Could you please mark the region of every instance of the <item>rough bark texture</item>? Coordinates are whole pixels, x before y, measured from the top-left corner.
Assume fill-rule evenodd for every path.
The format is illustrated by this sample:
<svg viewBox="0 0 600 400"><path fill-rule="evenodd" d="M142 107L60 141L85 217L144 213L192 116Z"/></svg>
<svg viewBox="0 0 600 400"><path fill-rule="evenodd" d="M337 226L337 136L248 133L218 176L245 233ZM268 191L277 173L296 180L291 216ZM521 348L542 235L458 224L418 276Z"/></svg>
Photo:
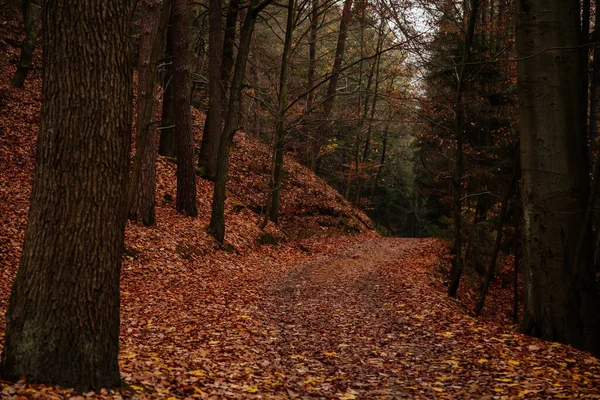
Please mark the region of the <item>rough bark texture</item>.
<svg viewBox="0 0 600 400"><path fill-rule="evenodd" d="M242 98L242 90L247 60L250 49L250 44L255 23L259 12L270 3L270 0L264 0L260 2L256 0L252 0L246 13L240 36L240 40L229 97L229 105L226 120L219 147L211 216L209 231L220 243L224 243L225 233L225 221L224 216L230 149L234 134L239 128Z"/></svg>
<svg viewBox="0 0 600 400"><path fill-rule="evenodd" d="M581 87L578 81L581 59L577 48L580 38L578 1L552 0L523 0L517 2L517 53L522 60L518 63L518 86L520 103L523 223L524 317L520 328L523 332L546 339L566 343L593 352L598 352L598 304L595 292L595 278L589 251L589 238L587 234L579 256L575 254L584 217L589 184L586 143L582 134L586 129L586 105L582 103Z"/></svg>
<svg viewBox="0 0 600 400"><path fill-rule="evenodd" d="M173 57L173 33L172 16L167 31L165 56L166 62L166 71L163 80L163 97L160 129L159 154L166 157L176 158L175 130L175 100L174 98L175 94L173 76L174 78Z"/></svg>
<svg viewBox="0 0 600 400"><path fill-rule="evenodd" d="M86 388L116 387L120 381L118 361L119 339L119 282L126 216L126 196L131 129L132 71L129 55L129 29L134 1L89 0L84 4L61 0L46 0L42 11L44 67L43 103L34 182L22 256L6 313L6 340L2 357L2 377L16 379L26 375L28 381Z"/></svg>
<svg viewBox="0 0 600 400"><path fill-rule="evenodd" d="M334 62L331 73L329 83L324 102L322 118L324 122L319 127L311 150L309 162L309 167L315 171L317 170L320 150L324 144L329 132L329 118L331 114L335 100L335 96L342 66L343 58L345 51L345 44L349 25L352 14L352 8L353 0L345 0L342 12Z"/></svg>
<svg viewBox="0 0 600 400"><path fill-rule="evenodd" d="M156 221L155 212L156 165L157 151L156 143L155 104L156 65L161 49L161 37L165 30L169 14L169 0L146 0L141 3L141 24L138 77L136 153L129 188L128 200L129 208L129 218L134 221L141 222L146 226L155 225Z"/></svg>
<svg viewBox="0 0 600 400"><path fill-rule="evenodd" d="M188 15L187 8L187 0L172 0L171 13L171 19L173 31L173 53L175 104L175 134L177 161L177 189L176 208L179 213L193 217L197 216L196 191L196 178L194 164L194 144L191 128L190 107L189 72L187 61L188 50L187 19Z"/></svg>
<svg viewBox="0 0 600 400"><path fill-rule="evenodd" d="M222 99L223 95L222 76L222 56L223 46L222 17L221 13L222 5L222 0L209 0L209 16L210 20L209 39L209 103L207 117L205 123L199 158L199 167L204 167L206 170L205 174L209 179L214 179L217 167L217 158L222 128Z"/></svg>
<svg viewBox="0 0 600 400"><path fill-rule="evenodd" d="M31 66L34 49L37 43L40 29L41 0L34 1L30 0L22 0L22 7L23 19L26 36L21 46L21 53L15 74L11 82L12 87L22 88Z"/></svg>

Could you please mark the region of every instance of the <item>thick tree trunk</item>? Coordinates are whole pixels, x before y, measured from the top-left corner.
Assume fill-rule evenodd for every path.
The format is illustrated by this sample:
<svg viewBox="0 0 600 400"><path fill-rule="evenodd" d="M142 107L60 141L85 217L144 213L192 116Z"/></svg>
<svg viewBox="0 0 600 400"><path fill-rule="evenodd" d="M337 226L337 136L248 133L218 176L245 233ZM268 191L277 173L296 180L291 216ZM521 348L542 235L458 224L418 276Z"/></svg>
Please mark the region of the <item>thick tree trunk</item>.
<svg viewBox="0 0 600 400"><path fill-rule="evenodd" d="M450 276L450 284L448 290L449 296L456 296L463 270L462 233L461 225L462 223L462 190L463 156L463 140L464 118L463 95L467 70L467 63L471 58L471 47L473 40L479 3L479 0L470 0L470 10L464 44L461 64L459 68L456 94L455 101L455 134L457 146L456 153L456 161L454 175L452 180L453 204L454 238L454 246L455 260L453 264Z"/></svg>
<svg viewBox="0 0 600 400"><path fill-rule="evenodd" d="M577 49L580 39L578 1L551 0L517 1L517 53L521 60L518 64L518 86L520 103L523 220L524 316L520 327L523 332L549 340L562 342L593 352L598 352L599 339L598 304L595 289L595 276L589 252L589 232L585 232L580 253L576 255L589 189L589 183L586 142L583 133L586 129L586 104L582 104L581 88L578 76L581 72L581 58Z"/></svg>
<svg viewBox="0 0 600 400"><path fill-rule="evenodd" d="M188 50L187 20L188 16L187 0L172 0L171 14L173 29L173 53L174 75L175 105L175 131L177 162L177 189L176 208L179 213L193 217L197 216L196 191L196 178L194 164L194 142L191 128L190 111L189 71L187 62Z"/></svg>
<svg viewBox="0 0 600 400"><path fill-rule="evenodd" d="M139 58L138 79L136 152L128 193L129 218L134 221L141 222L147 226L156 225L155 210L156 165L157 151L156 144L155 103L156 65L161 49L161 37L165 30L169 16L170 5L168 0L144 0L141 6L141 25Z"/></svg>
<svg viewBox="0 0 600 400"><path fill-rule="evenodd" d="M242 89L244 81L247 60L254 27L259 12L270 3L270 0L252 0L246 13L240 36L240 41L230 90L228 111L223 132L221 138L218 155L211 217L209 232L216 238L218 242L223 243L225 238L225 220L224 216L230 149L234 134L239 128L242 98Z"/></svg>
<svg viewBox="0 0 600 400"><path fill-rule="evenodd" d="M6 314L6 338L2 360L2 377L14 379L26 376L28 381L94 389L116 387L120 382L118 361L119 339L119 282L126 216L126 197L131 130L132 72L129 56L129 29L134 1L90 0L84 4L61 0L46 0L42 11L43 29L44 77L43 96L35 175L23 252Z"/></svg>
<svg viewBox="0 0 600 400"><path fill-rule="evenodd" d="M22 88L31 66L33 55L38 39L40 27L41 0L22 0L22 12L26 36L21 46L21 53L15 74L11 82L11 85L16 88Z"/></svg>
<svg viewBox="0 0 600 400"><path fill-rule="evenodd" d="M167 30L165 58L166 60L166 71L163 80L162 88L163 92L162 111L161 117L159 149L158 153L163 156L172 158L176 158L175 123L175 93L174 84L173 51L173 34L172 15Z"/></svg>
<svg viewBox="0 0 600 400"><path fill-rule="evenodd" d="M217 159L218 151L222 129L222 99L223 95L222 76L222 58L223 44L222 21L222 0L209 0L209 17L210 21L209 38L209 99L208 112L205 124L203 137L199 157L199 167L207 169L203 174L210 179L214 179L217 167Z"/></svg>
<svg viewBox="0 0 600 400"><path fill-rule="evenodd" d="M342 12L334 62L333 64L328 87L323 105L322 122L321 126L317 129L317 133L311 150L309 166L313 171L317 171L320 149L324 144L329 132L329 120L335 100L335 96L342 66L343 58L345 51L345 44L349 25L352 14L352 8L353 0L345 0Z"/></svg>

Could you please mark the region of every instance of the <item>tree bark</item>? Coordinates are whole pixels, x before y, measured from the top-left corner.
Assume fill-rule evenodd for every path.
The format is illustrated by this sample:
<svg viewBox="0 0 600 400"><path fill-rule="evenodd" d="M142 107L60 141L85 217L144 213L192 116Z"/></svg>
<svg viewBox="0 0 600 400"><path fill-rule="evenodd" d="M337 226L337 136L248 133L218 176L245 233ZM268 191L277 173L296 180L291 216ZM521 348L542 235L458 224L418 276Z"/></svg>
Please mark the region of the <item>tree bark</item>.
<svg viewBox="0 0 600 400"><path fill-rule="evenodd" d="M342 12L334 62L331 73L327 91L323 106L322 123L317 132L311 151L309 166L313 171L317 171L320 149L324 144L329 132L329 120L334 103L345 50L345 45L349 23L352 16L352 8L353 0L345 0Z"/></svg>
<svg viewBox="0 0 600 400"><path fill-rule="evenodd" d="M46 0L42 9L44 63L41 120L33 188L22 256L6 313L6 338L2 360L3 378L18 379L25 375L28 382L45 383L88 389L110 388L120 385L118 358L119 340L119 285L124 236L131 129L132 71L129 54L129 30L134 1L90 0L84 4L61 0Z"/></svg>
<svg viewBox="0 0 600 400"><path fill-rule="evenodd" d="M139 58L138 79L136 152L128 194L129 218L136 222L141 222L147 226L156 225L155 208L156 164L157 153L156 142L157 131L155 121L155 91L157 62L161 49L161 37L165 30L169 16L170 7L169 0L144 0L141 5L141 25Z"/></svg>
<svg viewBox="0 0 600 400"><path fill-rule="evenodd" d="M165 56L166 64L166 69L162 85L163 96L162 107L159 148L158 153L163 156L172 158L176 158L175 123L175 101L173 55L173 29L172 16L170 16L169 24L167 31Z"/></svg>
<svg viewBox="0 0 600 400"><path fill-rule="evenodd" d="M480 299L478 301L475 308L475 315L477 316L481 315L489 288L495 272L497 259L500 249L502 238L502 231L507 214L508 204L516 189L520 168L519 157L517 154L517 161L514 170L512 179L502 203L501 210L496 228L496 238L491 260L489 264L485 281L481 291Z"/></svg>
<svg viewBox="0 0 600 400"><path fill-rule="evenodd" d="M222 21L222 0L209 0L209 17L210 21L209 38L209 101L207 117L205 123L204 131L199 158L199 167L207 169L203 174L210 179L214 179L217 167L217 159L218 151L222 129L222 100L223 96L222 75L222 58L223 44Z"/></svg>
<svg viewBox="0 0 600 400"><path fill-rule="evenodd" d="M290 58L293 36L294 26L295 0L289 0L288 5L286 28L280 75L280 86L278 96L278 111L275 126L275 138L273 147L272 168L270 183L270 188L268 210L267 214L269 219L277 225L279 217L281 200L281 187L283 175L284 151L284 142L286 130L286 126L287 90Z"/></svg>
<svg viewBox="0 0 600 400"><path fill-rule="evenodd" d="M471 58L471 47L473 40L479 3L479 0L470 0L470 10L461 63L458 74L458 78L455 102L455 134L457 146L456 153L456 160L454 176L452 180L453 204L454 238L454 246L455 260L453 264L450 276L450 284L448 290L448 294L452 297L456 295L459 285L463 270L462 247L462 232L461 228L462 220L462 188L461 184L463 169L463 143L464 115L463 97L467 68L466 64Z"/></svg>
<svg viewBox="0 0 600 400"><path fill-rule="evenodd" d="M179 213L192 217L197 216L196 192L196 178L194 164L194 142L191 128L190 111L189 71L187 62L188 52L187 17L188 19L187 0L172 0L171 14L173 30L173 56L175 103L175 131L177 162L177 189L176 208Z"/></svg>
<svg viewBox="0 0 600 400"><path fill-rule="evenodd" d="M220 143L217 162L217 166L209 231L219 243L224 243L225 235L225 220L224 216L230 149L234 134L239 128L241 110L242 94L247 60L250 49L250 44L255 23L259 12L271 2L271 0L251 0L244 21L240 35L240 42L229 95L229 105L225 124Z"/></svg>
<svg viewBox="0 0 600 400"><path fill-rule="evenodd" d="M33 55L38 39L40 28L41 0L34 1L32 0L22 0L22 12L26 36L21 46L21 53L15 74L11 82L11 85L16 88L22 88L25 80L29 72L32 62Z"/></svg>
<svg viewBox="0 0 600 400"><path fill-rule="evenodd" d="M590 255L590 235L587 231L582 241L581 256L575 253L584 217L589 190L587 147L584 133L586 129L586 104L582 104L581 86L578 76L581 72L581 59L577 47L580 42L579 15L579 1L519 0L517 4L517 52L520 60L517 66L519 99L520 104L523 220L524 315L520 328L524 333L550 340L569 344L588 351L598 353L599 322L594 270Z"/></svg>

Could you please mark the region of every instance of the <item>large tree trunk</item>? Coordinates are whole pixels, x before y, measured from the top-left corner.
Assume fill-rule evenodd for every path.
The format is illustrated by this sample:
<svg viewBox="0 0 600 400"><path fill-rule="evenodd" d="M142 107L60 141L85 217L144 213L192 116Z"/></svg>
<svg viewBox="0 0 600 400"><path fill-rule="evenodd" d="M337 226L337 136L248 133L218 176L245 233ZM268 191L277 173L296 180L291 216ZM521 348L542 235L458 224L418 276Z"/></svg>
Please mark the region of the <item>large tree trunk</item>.
<svg viewBox="0 0 600 400"><path fill-rule="evenodd" d="M119 340L119 285L126 216L126 197L131 130L132 72L129 56L129 28L134 2L130 0L89 0L84 4L61 0L46 0L42 12L43 28L44 77L43 96L35 175L23 252L6 313L6 340L2 357L2 374L4 378L18 379L25 375L28 381L95 389L115 387L120 383L118 360Z"/></svg>
<svg viewBox="0 0 600 400"><path fill-rule="evenodd" d="M155 210L156 165L157 151L156 143L155 104L156 65L161 49L161 37L165 30L169 15L170 5L168 0L144 0L141 6L141 26L138 77L137 116L136 127L136 153L129 187L128 202L130 219L148 226L156 224Z"/></svg>
<svg viewBox="0 0 600 400"><path fill-rule="evenodd" d="M188 16L187 7L187 0L172 0L171 13L173 32L173 53L174 75L175 105L175 134L177 161L177 189L176 208L179 213L193 217L197 216L196 191L196 178L194 164L194 143L191 127L190 110L189 70L187 61L188 49L187 20Z"/></svg>
<svg viewBox="0 0 600 400"><path fill-rule="evenodd" d="M586 123L586 104L583 104L578 76L581 72L581 61L577 48L580 38L578 1L549 0L530 0L517 2L517 50L520 61L517 68L521 127L521 154L523 185L522 196L524 220L523 233L524 303L524 317L520 328L523 332L549 340L562 342L593 352L598 352L598 304L595 291L595 277L589 252L589 232L584 232L584 238L580 238L580 228L584 221L585 207L589 189L588 162L585 137ZM576 250L581 239L580 256Z"/></svg>
<svg viewBox="0 0 600 400"><path fill-rule="evenodd" d="M209 0L209 17L210 21L209 38L209 101L207 117L205 123L204 131L199 158L199 166L206 169L205 174L209 179L214 179L217 167L217 159L218 151L222 129L222 99L223 95L222 76L222 58L223 44L222 21L222 0Z"/></svg>
<svg viewBox="0 0 600 400"><path fill-rule="evenodd" d="M324 144L328 135L329 129L329 120L335 100L335 96L342 66L343 58L345 51L345 44L349 25L352 14L352 8L353 0L345 0L342 12L334 62L332 68L327 91L323 106L322 122L321 126L317 129L317 133L311 149L309 163L309 167L315 171L318 169L318 165L320 150Z"/></svg>
<svg viewBox="0 0 600 400"><path fill-rule="evenodd" d="M243 26L240 35L240 41L230 91L227 116L219 147L211 216L209 231L220 243L224 243L225 233L225 223L224 214L228 173L230 149L234 134L239 128L243 87L247 60L250 49L250 44L255 23L259 12L270 3L270 0L252 0L246 13Z"/></svg>
<svg viewBox="0 0 600 400"><path fill-rule="evenodd" d="M306 90L310 92L307 96L306 110L309 114L312 112L314 97L315 95L313 89L315 85L315 74L317 65L316 50L318 28L319 6L319 0L311 0L312 4L312 8L310 16L309 48L309 59Z"/></svg>
<svg viewBox="0 0 600 400"><path fill-rule="evenodd" d="M21 53L15 74L11 82L12 87L22 88L31 66L33 55L38 39L40 28L40 22L41 0L22 0L22 12L26 36L21 46Z"/></svg>
<svg viewBox="0 0 600 400"><path fill-rule="evenodd" d="M471 46L473 41L476 22L478 12L479 0L470 0L470 10L464 44L461 64L459 68L457 86L455 100L455 135L457 147L456 150L456 161L454 175L452 180L453 204L454 240L454 249L455 259L451 271L448 292L449 296L456 296L463 270L462 232L461 228L462 220L462 191L463 157L463 141L464 119L463 95L467 70L467 63L471 58Z"/></svg>

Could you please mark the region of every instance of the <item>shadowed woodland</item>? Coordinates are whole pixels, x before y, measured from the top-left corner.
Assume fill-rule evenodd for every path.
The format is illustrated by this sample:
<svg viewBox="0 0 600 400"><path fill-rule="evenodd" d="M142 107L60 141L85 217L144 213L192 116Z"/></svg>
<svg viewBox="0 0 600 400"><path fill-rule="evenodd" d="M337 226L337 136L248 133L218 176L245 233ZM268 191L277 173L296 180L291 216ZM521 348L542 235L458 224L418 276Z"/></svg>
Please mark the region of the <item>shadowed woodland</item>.
<svg viewBox="0 0 600 400"><path fill-rule="evenodd" d="M92 0L76 4L63 0L6 0L0 4L0 328L0 397L10 399L193 399L249 398L263 399L528 398L600 398L600 204L597 193L600 176L598 119L600 92L600 0L286 0Z"/></svg>

